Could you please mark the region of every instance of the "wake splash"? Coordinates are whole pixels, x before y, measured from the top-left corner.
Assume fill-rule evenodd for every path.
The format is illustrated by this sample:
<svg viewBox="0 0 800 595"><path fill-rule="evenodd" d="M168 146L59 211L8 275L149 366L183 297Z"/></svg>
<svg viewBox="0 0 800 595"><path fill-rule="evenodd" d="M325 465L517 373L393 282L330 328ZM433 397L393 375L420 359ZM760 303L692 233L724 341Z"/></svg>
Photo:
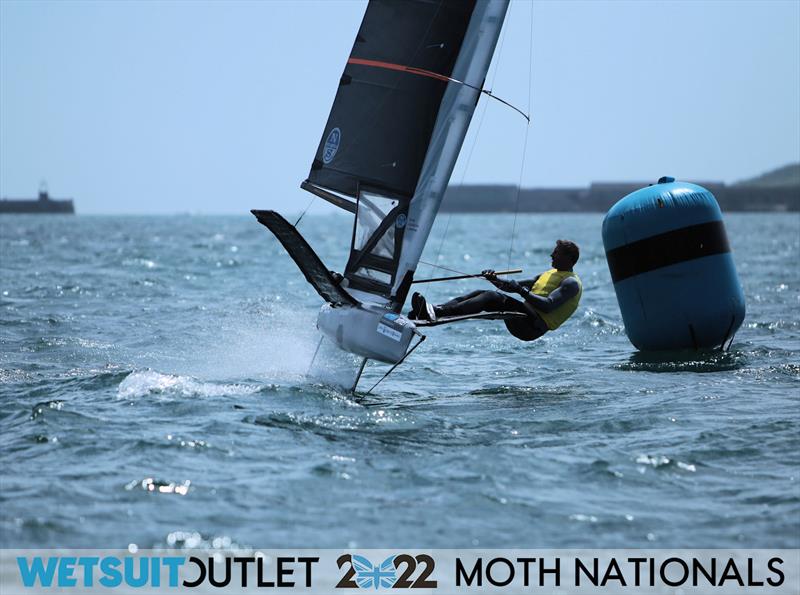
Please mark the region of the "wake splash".
<svg viewBox="0 0 800 595"><path fill-rule="evenodd" d="M319 340L315 322L315 314L304 309L291 309L289 305L272 303L268 305L246 305L244 310L223 312L216 310L204 313L189 332L170 332L166 341L155 350L135 356L135 372L120 385L121 394L135 394L141 392L140 385L147 391L175 392L185 394L204 394L208 391L219 394L221 385L239 387L261 382L283 384L296 384L304 381Z"/></svg>
<svg viewBox="0 0 800 595"><path fill-rule="evenodd" d="M287 382L295 382L303 380L313 357L319 337L315 322L317 313L294 310L285 304L272 305L268 310L258 310L227 317L217 323L217 331L203 344L192 346L187 371L193 375L203 378L228 379L254 379Z"/></svg>
<svg viewBox="0 0 800 595"><path fill-rule="evenodd" d="M173 334L157 351L144 354L138 358L138 366L118 384L117 397L130 400L154 395L169 398L199 397L204 398L254 394L264 389L264 384L303 382L318 342L314 321L310 316L291 311L285 307L277 309L273 307L233 313L202 321L196 332L189 334Z"/></svg>
<svg viewBox="0 0 800 595"><path fill-rule="evenodd" d="M261 390L261 386L235 383L223 383L203 382L191 377L167 374L163 374L152 370L131 372L120 384L117 391L117 397L124 399L132 399L144 397L150 395L167 395L185 397L193 396L206 397L215 397L233 395L252 394Z"/></svg>

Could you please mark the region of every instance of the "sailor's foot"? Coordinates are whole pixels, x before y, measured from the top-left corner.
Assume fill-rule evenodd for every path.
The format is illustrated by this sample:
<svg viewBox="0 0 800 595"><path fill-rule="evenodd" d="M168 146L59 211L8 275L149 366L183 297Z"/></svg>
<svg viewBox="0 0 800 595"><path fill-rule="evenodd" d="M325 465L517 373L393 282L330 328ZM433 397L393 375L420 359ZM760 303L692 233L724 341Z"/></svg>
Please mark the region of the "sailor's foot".
<svg viewBox="0 0 800 595"><path fill-rule="evenodd" d="M412 309L408 316L412 319L432 321L436 321L436 311L435 307L427 302L424 296L416 292L412 296Z"/></svg>
<svg viewBox="0 0 800 595"><path fill-rule="evenodd" d="M416 292L412 294L411 303L412 307L407 316L411 319L420 319L420 315L422 308L422 302L424 299L420 293Z"/></svg>
<svg viewBox="0 0 800 595"><path fill-rule="evenodd" d="M436 314L434 306L428 303L424 297L420 295L419 298L419 320L426 320L432 322L436 320Z"/></svg>

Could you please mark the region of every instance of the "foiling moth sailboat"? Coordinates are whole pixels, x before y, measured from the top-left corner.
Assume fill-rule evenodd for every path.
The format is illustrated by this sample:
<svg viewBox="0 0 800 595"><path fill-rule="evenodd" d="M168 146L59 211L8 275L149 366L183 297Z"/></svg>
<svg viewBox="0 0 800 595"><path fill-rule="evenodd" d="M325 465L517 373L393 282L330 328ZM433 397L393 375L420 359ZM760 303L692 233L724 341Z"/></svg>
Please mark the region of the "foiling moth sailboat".
<svg viewBox="0 0 800 595"><path fill-rule="evenodd" d="M337 382L352 390L357 383L367 358L396 365L407 356L414 336L424 340L415 323L401 314L419 261L441 203L477 103L494 53L509 4L509 0L370 0L340 82L335 99L308 176L300 187L355 215L350 255L341 277L330 272L296 228L275 211L253 210L256 219L272 231L325 302L318 316L317 327L331 344L360 358L349 376Z"/></svg>

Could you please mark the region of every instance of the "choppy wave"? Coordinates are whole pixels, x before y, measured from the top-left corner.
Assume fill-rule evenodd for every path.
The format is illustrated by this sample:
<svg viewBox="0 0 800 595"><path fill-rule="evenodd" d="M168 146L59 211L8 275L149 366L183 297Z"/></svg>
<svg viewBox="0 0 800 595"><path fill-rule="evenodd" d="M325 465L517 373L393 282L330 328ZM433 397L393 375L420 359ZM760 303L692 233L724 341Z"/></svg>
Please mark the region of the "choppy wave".
<svg viewBox="0 0 800 595"><path fill-rule="evenodd" d="M636 352L630 356L627 362L620 363L613 366L620 370L674 373L675 372L686 372L709 373L736 370L747 365L747 354L737 349L729 351L680 351L648 353L644 352Z"/></svg>
<svg viewBox="0 0 800 595"><path fill-rule="evenodd" d="M166 374L150 370L131 372L119 385L117 392L118 397L125 399L132 399L155 395L187 397L195 396L206 397L252 394L261 391L261 386L236 383L231 384L225 383L203 382L190 377Z"/></svg>

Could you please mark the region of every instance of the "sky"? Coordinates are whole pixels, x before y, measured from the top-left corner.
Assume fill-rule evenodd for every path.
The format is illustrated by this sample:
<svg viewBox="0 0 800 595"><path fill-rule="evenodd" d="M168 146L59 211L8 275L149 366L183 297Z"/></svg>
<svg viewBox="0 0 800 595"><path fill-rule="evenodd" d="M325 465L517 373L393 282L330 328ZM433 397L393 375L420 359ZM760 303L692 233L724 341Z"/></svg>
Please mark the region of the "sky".
<svg viewBox="0 0 800 595"><path fill-rule="evenodd" d="M74 197L79 213L247 213L250 208L270 208L293 214L305 208L311 196L298 188L307 175L366 5L365 1L127 1L59 2L0 0L0 197L34 197L43 179L54 197ZM654 181L661 176L731 183L800 159L800 1L696 1L534 2L513 0L487 81L495 94L532 114L527 150L523 152L526 120L498 102L481 99L451 182L517 184L529 187L585 186L594 181Z"/></svg>

